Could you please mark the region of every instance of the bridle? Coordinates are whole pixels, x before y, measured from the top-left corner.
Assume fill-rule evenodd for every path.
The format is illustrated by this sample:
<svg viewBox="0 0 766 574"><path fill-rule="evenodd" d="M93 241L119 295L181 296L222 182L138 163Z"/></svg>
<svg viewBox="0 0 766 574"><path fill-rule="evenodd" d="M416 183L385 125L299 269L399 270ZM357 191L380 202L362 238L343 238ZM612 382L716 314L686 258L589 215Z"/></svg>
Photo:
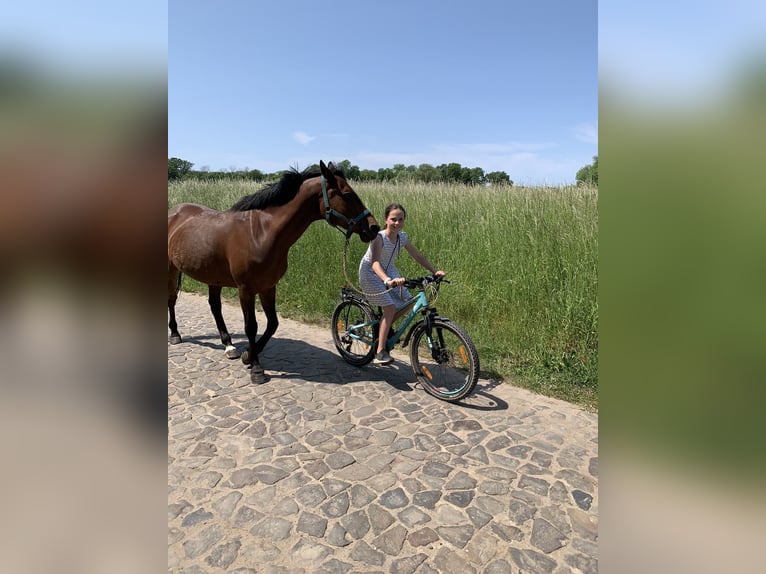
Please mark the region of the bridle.
<svg viewBox="0 0 766 574"><path fill-rule="evenodd" d="M334 215L345 223L347 224L345 235L347 242L353 233L353 227L365 217L371 214L370 210L366 208L357 216L353 219L350 219L343 214L338 212L330 207L329 198L327 190L325 177L322 174L321 179L321 185L325 209L326 214L325 219L328 224L342 232L344 232L340 225L334 224L330 221L332 215Z"/></svg>
<svg viewBox="0 0 766 574"><path fill-rule="evenodd" d="M336 224L331 223L330 219L333 214L347 224L347 228L345 232L345 243L343 253L343 269L347 284L351 289L365 296L372 296L385 294L397 288L395 287L389 288L382 292L373 294L365 293L355 288L349 278L347 271L347 252L350 238L353 233L353 227L366 216L372 213L366 208L355 218L351 219L331 208L329 203L329 199L326 186L326 180L323 174L321 177L321 185L325 209L326 213L325 218L328 224L343 233L343 229Z"/></svg>

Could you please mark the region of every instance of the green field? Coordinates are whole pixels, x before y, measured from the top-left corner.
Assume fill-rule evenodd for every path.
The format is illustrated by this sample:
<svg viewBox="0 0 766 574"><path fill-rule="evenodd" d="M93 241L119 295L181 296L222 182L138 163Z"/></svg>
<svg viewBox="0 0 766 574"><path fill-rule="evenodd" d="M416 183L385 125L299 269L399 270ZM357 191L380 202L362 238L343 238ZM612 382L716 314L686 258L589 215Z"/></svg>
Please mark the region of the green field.
<svg viewBox="0 0 766 574"><path fill-rule="evenodd" d="M463 326L477 345L484 375L592 409L598 409L598 319L597 296L598 274L598 191L592 187L469 187L457 184L385 183L350 183L381 223L385 206L396 200L407 209L406 230L415 246L448 275L452 283L442 288L436 307L444 314ZM329 327L329 321L344 281L343 263L344 236L323 222L312 224L290 252L289 267L277 290L277 310L283 316ZM244 181L207 181L186 180L168 184L168 206L191 201L219 209L228 209L238 198L261 189L262 184ZM354 235L348 250L348 276L357 287L356 269L366 247ZM404 252L396 264L404 275L411 276L426 273ZM205 287L185 278L183 289L206 292ZM233 332L242 332L242 325L231 325Z"/></svg>

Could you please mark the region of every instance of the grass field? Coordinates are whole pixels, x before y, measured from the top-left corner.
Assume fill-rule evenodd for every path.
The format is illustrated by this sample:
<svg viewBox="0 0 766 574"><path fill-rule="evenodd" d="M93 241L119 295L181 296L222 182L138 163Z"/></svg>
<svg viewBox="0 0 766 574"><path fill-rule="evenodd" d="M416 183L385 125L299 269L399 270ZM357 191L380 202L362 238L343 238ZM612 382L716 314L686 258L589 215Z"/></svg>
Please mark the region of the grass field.
<svg viewBox="0 0 766 574"><path fill-rule="evenodd" d="M385 206L396 200L408 210L405 228L413 243L453 282L442 288L436 307L444 314L463 326L477 345L484 374L539 393L572 402L594 410L598 408L598 323L597 290L598 277L597 210L598 196L596 188L570 187L469 187L454 184L382 183L350 183L381 223ZM277 290L277 309L283 316L327 326L343 282L343 235L321 221L312 225L290 251L288 270ZM168 185L168 206L183 202L194 202L225 210L240 197L257 191L263 185L244 181L204 182L189 180ZM350 280L358 287L356 269L366 247L355 235L349 245L347 268ZM406 276L422 275L425 271L404 252L396 264ZM183 289L205 291L204 287L185 277ZM242 325L231 325L232 331L242 331Z"/></svg>

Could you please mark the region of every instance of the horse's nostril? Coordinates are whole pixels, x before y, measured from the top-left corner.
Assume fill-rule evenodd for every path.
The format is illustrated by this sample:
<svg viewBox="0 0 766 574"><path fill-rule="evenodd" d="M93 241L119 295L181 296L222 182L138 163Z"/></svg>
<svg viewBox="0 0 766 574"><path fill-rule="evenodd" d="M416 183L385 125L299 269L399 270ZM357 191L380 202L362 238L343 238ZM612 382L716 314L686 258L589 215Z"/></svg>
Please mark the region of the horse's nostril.
<svg viewBox="0 0 766 574"><path fill-rule="evenodd" d="M380 227L377 225L373 225L370 227L370 231L375 234L378 234L380 230Z"/></svg>

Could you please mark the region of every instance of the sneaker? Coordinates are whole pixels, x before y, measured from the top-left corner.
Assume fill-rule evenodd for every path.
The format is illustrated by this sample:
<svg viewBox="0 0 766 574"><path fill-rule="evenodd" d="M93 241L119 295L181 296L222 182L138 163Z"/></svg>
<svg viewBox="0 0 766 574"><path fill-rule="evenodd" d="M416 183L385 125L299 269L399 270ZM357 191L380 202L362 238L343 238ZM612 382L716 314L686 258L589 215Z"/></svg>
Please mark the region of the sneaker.
<svg viewBox="0 0 766 574"><path fill-rule="evenodd" d="M382 351L376 354L373 362L376 364L385 365L390 364L393 360L389 353L386 351Z"/></svg>

